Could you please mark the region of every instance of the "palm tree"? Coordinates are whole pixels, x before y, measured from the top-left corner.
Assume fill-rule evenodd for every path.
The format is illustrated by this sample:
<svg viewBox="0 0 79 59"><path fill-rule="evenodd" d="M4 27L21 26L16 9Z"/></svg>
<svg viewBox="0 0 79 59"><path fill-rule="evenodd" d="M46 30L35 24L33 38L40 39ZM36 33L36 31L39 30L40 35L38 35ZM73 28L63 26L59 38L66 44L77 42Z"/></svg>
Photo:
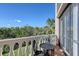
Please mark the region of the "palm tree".
<svg viewBox="0 0 79 59"><path fill-rule="evenodd" d="M53 19L48 18L47 23L47 25L50 31L52 31L52 33L54 33L55 27L55 20Z"/></svg>

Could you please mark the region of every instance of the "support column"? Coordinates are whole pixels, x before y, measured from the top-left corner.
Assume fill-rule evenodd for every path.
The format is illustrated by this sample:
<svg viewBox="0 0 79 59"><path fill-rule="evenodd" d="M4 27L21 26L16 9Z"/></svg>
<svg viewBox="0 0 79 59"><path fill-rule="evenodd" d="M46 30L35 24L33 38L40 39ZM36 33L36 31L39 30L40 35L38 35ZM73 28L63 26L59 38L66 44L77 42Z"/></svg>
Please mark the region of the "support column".
<svg viewBox="0 0 79 59"><path fill-rule="evenodd" d="M27 56L29 56L29 46L27 41L27 48L26 53L27 51Z"/></svg>
<svg viewBox="0 0 79 59"><path fill-rule="evenodd" d="M40 40L37 41L38 45L37 43L37 49L40 50Z"/></svg>
<svg viewBox="0 0 79 59"><path fill-rule="evenodd" d="M21 50L22 46L22 43L19 43L19 45L18 52L19 50L18 55L21 56L22 54L22 48ZM21 51L21 55L20 53Z"/></svg>
<svg viewBox="0 0 79 59"><path fill-rule="evenodd" d="M41 42L40 44L42 44L42 38L41 40L40 38ZM40 48L42 51L44 50L40 47Z"/></svg>
<svg viewBox="0 0 79 59"><path fill-rule="evenodd" d="M3 47L1 45L0 48L0 56L2 56Z"/></svg>
<svg viewBox="0 0 79 59"><path fill-rule="evenodd" d="M25 52L25 56L27 56L27 49L28 43L26 41Z"/></svg>
<svg viewBox="0 0 79 59"><path fill-rule="evenodd" d="M55 5L55 10L56 8L55 13L55 33L57 37L58 40L59 38L59 19L57 17L57 2Z"/></svg>
<svg viewBox="0 0 79 59"><path fill-rule="evenodd" d="M39 50L41 50L40 43L41 45L41 40L39 40Z"/></svg>
<svg viewBox="0 0 79 59"><path fill-rule="evenodd" d="M33 50L33 42L31 40L31 45L29 45L29 56L32 56L33 52L32 48Z"/></svg>
<svg viewBox="0 0 79 59"><path fill-rule="evenodd" d="M14 54L13 50L14 46L12 44L10 47L10 56L14 56Z"/></svg>

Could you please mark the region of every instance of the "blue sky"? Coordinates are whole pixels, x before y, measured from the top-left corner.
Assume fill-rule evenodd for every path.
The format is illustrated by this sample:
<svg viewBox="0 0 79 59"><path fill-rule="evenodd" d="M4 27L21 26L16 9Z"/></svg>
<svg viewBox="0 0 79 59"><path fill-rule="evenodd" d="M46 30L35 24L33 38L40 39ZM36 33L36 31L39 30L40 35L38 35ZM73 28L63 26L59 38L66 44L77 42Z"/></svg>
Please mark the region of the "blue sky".
<svg viewBox="0 0 79 59"><path fill-rule="evenodd" d="M6 3L8 4L0 4L0 27L13 27L20 26L18 27L22 26L29 25L36 27L37 25L37 27L41 27L46 25L46 20L49 18L53 18L54 20L55 16L55 4L49 3L38 3L40 4L36 3L28 3L30 4L26 3L21 3L17 4L13 3L13 4L8 3L10 4Z"/></svg>

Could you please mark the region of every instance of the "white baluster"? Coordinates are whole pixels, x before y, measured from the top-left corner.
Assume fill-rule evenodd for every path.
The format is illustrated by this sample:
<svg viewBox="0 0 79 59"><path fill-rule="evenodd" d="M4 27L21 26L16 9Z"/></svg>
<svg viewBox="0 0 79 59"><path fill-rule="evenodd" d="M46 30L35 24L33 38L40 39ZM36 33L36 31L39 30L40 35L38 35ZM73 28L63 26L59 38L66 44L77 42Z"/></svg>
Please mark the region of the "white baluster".
<svg viewBox="0 0 79 59"><path fill-rule="evenodd" d="M1 45L0 48L0 56L2 56L3 47Z"/></svg>
<svg viewBox="0 0 79 59"><path fill-rule="evenodd" d="M22 52L22 48L21 50L22 46L22 43L19 43L18 54L19 55L23 55L21 54L19 53Z"/></svg>
<svg viewBox="0 0 79 59"><path fill-rule="evenodd" d="M31 55L33 55L33 41L31 41Z"/></svg>
<svg viewBox="0 0 79 59"><path fill-rule="evenodd" d="M25 52L25 56L27 56L27 51L28 43L26 41Z"/></svg>
<svg viewBox="0 0 79 59"><path fill-rule="evenodd" d="M14 46L12 45L10 45L10 56L14 56L14 52L13 51Z"/></svg>

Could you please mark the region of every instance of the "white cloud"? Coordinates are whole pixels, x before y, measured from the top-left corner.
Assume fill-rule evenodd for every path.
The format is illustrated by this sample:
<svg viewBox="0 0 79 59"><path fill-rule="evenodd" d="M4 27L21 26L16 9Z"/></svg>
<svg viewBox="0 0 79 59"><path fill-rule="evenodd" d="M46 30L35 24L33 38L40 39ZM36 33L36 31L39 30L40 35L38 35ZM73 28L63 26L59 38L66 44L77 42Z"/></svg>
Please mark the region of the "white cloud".
<svg viewBox="0 0 79 59"><path fill-rule="evenodd" d="M7 24L7 27L11 27L11 24ZM6 27L6 25L3 26Z"/></svg>
<svg viewBox="0 0 79 59"><path fill-rule="evenodd" d="M23 22L20 20L16 20L16 22L21 23L19 22Z"/></svg>
<svg viewBox="0 0 79 59"><path fill-rule="evenodd" d="M10 26L12 25L8 24L6 25Z"/></svg>

